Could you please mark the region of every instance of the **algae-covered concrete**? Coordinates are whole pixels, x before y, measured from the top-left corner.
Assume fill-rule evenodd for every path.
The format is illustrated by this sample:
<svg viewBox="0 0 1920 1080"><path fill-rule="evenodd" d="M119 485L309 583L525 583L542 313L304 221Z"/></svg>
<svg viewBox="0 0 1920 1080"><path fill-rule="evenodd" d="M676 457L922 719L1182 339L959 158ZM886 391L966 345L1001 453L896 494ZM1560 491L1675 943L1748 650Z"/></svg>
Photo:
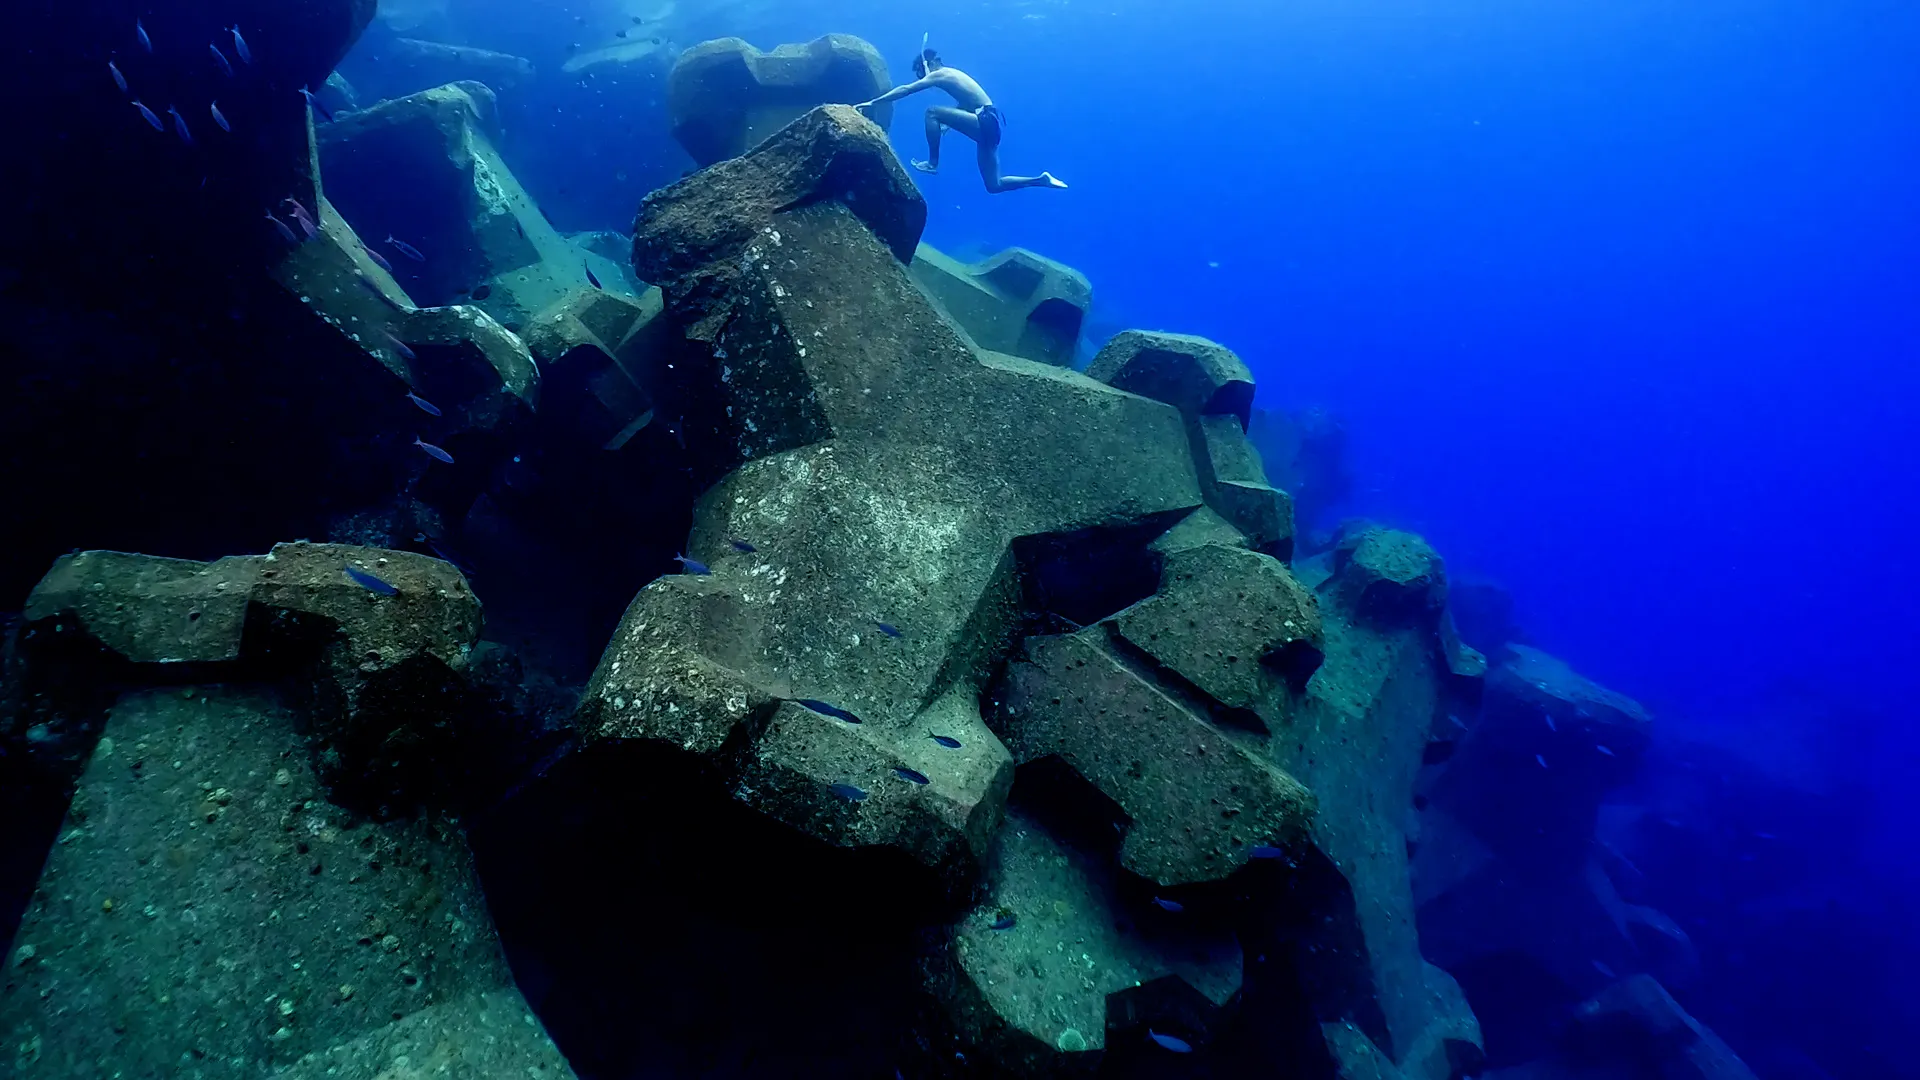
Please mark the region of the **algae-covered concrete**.
<svg viewBox="0 0 1920 1080"><path fill-rule="evenodd" d="M472 1075L572 1075L514 990L445 787L424 781L461 697L460 676L478 632L478 602L450 566L414 555L334 545L288 544L267 555L200 563L94 551L62 558L28 603L9 676L32 687L35 714L47 728L91 733L91 749L0 980L0 1030L14 1074L59 1077L114 1075L232 1076L398 1076L430 1061Z"/></svg>

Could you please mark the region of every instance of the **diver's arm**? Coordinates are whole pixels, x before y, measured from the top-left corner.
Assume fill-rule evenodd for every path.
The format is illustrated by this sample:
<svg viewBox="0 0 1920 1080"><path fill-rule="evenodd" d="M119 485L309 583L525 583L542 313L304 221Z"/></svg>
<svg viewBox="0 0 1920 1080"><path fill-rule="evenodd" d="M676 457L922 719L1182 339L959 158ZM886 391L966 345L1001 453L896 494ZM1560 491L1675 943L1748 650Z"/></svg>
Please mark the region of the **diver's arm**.
<svg viewBox="0 0 1920 1080"><path fill-rule="evenodd" d="M931 77L926 77L909 84L905 84L892 88L882 95L855 107L866 108L889 103L923 91L935 88L936 84Z"/></svg>

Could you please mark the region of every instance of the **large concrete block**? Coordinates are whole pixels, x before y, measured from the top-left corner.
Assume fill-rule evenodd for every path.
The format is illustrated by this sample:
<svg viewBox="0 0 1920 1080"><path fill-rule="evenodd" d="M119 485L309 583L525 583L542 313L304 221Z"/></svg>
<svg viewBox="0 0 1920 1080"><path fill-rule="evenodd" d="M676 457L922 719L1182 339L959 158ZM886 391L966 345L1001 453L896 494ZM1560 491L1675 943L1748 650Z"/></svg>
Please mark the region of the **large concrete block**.
<svg viewBox="0 0 1920 1080"><path fill-rule="evenodd" d="M872 45L852 35L829 34L804 44L786 44L765 53L739 38L724 38L700 43L680 54L668 78L668 104L674 136L698 164L704 166L742 155L811 109L828 104L858 104L879 96L892 85L884 59ZM884 128L890 122L892 107L888 105L872 109L872 118Z"/></svg>
<svg viewBox="0 0 1920 1080"><path fill-rule="evenodd" d="M923 243L917 249L911 268L915 280L978 348L1063 367L1073 367L1081 329L1092 303L1091 284L1078 271L1025 249L1010 249L972 264L962 263Z"/></svg>

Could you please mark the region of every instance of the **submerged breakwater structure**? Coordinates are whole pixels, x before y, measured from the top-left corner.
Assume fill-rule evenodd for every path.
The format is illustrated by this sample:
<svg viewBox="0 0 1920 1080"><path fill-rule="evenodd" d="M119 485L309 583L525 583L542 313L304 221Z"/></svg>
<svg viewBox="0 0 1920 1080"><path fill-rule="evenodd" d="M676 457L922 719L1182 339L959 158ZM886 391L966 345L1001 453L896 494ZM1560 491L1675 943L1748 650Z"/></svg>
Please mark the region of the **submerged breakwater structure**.
<svg viewBox="0 0 1920 1080"><path fill-rule="evenodd" d="M1658 719L1512 631L1498 591L1454 581L1435 546L1388 521L1324 521L1351 485L1336 422L1257 409L1250 367L1225 344L1169 330L1123 327L1086 351L1099 281L1025 247L957 258L924 242L930 209L888 137L887 63L870 43L843 33L763 51L736 37L673 46L667 10L573 55L562 75L658 81L687 175L634 199L630 231L563 232L516 176L501 94L548 72L520 56L430 41L431 11L381 46L470 78L348 106L334 69L375 18L372 0L315 0L212 19L171 1L134 16L87 1L28 20L46 51L2 76L11 87L87 68L72 115L24 119L23 224L0 237L9 268L83 246L95 272L0 280L1 417L5 630L0 683L0 1076L79 1077L1272 1077L1373 1080L1751 1077L1746 1065L1672 995L1702 964L1688 932L1632 883L1641 871L1600 838L1606 798L1640 776ZM1519 1064L1488 1073L1489 1027L1517 1023L1516 985L1565 1010ZM245 36L221 70L166 66L167 52ZM126 96L181 103L182 130L150 127ZM110 80L86 34L125 22Z"/></svg>

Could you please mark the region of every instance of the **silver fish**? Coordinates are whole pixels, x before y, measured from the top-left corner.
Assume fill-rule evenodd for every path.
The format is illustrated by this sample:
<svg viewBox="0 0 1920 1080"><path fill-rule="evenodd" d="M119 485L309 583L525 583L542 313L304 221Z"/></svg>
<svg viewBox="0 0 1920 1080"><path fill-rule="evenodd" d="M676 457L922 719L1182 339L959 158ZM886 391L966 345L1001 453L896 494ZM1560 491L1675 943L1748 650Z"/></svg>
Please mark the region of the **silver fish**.
<svg viewBox="0 0 1920 1080"><path fill-rule="evenodd" d="M123 74L114 62L110 61L108 65L111 77L120 91L127 92L129 88L126 80Z"/></svg>
<svg viewBox="0 0 1920 1080"><path fill-rule="evenodd" d="M210 103L210 111L213 119L219 128L223 131L230 133L232 129L229 123L219 108L218 109L217 101Z"/></svg>
<svg viewBox="0 0 1920 1080"><path fill-rule="evenodd" d="M413 444L434 459L447 464L454 464L454 458L445 450L432 444L426 443L416 436Z"/></svg>
<svg viewBox="0 0 1920 1080"><path fill-rule="evenodd" d="M165 124L155 113L136 98L131 103L139 112L144 119L157 131L165 133Z"/></svg>
<svg viewBox="0 0 1920 1080"><path fill-rule="evenodd" d="M182 141L191 146L194 142L187 124L183 117L174 106L169 105L168 113L173 119L176 132Z"/></svg>
<svg viewBox="0 0 1920 1080"><path fill-rule="evenodd" d="M250 49L237 24L230 29L237 54L243 62L250 65L254 62Z"/></svg>
<svg viewBox="0 0 1920 1080"><path fill-rule="evenodd" d="M153 46L150 38L141 20L136 18L136 32L137 38L143 50L148 53L153 53Z"/></svg>
<svg viewBox="0 0 1920 1080"><path fill-rule="evenodd" d="M215 44L209 43L209 49L217 64L224 74L230 79L233 75L233 70L228 60Z"/></svg>
<svg viewBox="0 0 1920 1080"><path fill-rule="evenodd" d="M299 244L299 238L289 226L270 212L265 215L268 221L272 222L279 234L289 243Z"/></svg>

